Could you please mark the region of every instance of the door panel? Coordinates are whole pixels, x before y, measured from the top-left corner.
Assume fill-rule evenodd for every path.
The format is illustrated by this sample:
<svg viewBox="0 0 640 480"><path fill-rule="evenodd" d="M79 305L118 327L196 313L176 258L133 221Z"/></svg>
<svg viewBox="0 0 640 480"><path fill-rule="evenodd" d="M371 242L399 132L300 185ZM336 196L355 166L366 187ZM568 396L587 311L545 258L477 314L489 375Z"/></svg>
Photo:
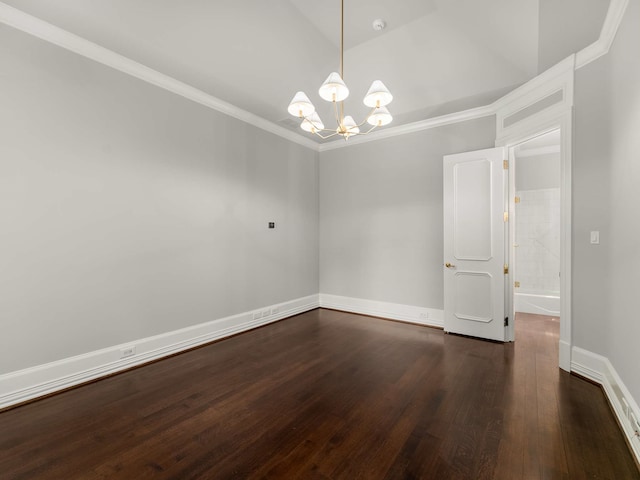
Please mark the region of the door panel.
<svg viewBox="0 0 640 480"><path fill-rule="evenodd" d="M491 209L491 163L487 160L482 158L454 164L453 185L454 190L453 201L454 229L453 239L454 245L454 255L457 260L488 260L492 257L491 246L491 240L492 232L490 227Z"/></svg>
<svg viewBox="0 0 640 480"><path fill-rule="evenodd" d="M454 274L455 282L455 293L454 314L457 319L468 320L487 323L493 320L492 297L492 276L486 273L470 272L457 272Z"/></svg>
<svg viewBox="0 0 640 480"><path fill-rule="evenodd" d="M444 325L445 331L495 340L505 341L504 319L505 313L504 273L505 193L505 171L503 167L504 153L502 148L444 156L444 265L445 309Z"/></svg>

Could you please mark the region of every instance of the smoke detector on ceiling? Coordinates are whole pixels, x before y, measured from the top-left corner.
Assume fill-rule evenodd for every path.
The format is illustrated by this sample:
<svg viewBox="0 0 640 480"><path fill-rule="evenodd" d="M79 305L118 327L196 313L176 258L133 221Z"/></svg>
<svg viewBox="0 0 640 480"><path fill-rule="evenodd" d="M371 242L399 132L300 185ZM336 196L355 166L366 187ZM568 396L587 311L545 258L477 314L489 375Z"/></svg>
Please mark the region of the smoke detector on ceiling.
<svg viewBox="0 0 640 480"><path fill-rule="evenodd" d="M374 30L378 31L382 31L386 26L386 22L382 19L377 19L375 20L374 20L372 25Z"/></svg>

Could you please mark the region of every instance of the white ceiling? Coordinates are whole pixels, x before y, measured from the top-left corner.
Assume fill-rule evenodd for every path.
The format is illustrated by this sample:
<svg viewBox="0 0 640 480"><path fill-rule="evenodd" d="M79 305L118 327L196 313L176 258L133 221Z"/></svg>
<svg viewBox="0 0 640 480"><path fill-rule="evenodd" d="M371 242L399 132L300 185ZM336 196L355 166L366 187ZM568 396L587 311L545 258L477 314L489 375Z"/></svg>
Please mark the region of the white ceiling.
<svg viewBox="0 0 640 480"><path fill-rule="evenodd" d="M332 111L318 96L317 89L331 71L338 69L339 53L340 1L334 0L3 0L8 4L193 86L275 123L298 131L298 120L287 115L286 108L296 90L306 91L327 125ZM389 107L398 125L489 103L538 74L538 0L345 0L345 80L352 93L345 103L345 111L359 120L368 112L361 100L373 79L381 79L394 94L394 101ZM388 27L381 32L373 31L372 21L383 17Z"/></svg>

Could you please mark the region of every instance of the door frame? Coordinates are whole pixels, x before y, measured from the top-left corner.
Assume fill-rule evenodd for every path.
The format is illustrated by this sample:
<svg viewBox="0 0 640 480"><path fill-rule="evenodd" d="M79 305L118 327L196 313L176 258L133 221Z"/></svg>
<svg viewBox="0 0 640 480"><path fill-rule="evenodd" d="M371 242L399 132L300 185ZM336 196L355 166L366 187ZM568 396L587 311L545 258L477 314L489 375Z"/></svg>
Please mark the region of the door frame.
<svg viewBox="0 0 640 480"><path fill-rule="evenodd" d="M560 129L561 139L561 195L560 264L560 315L559 368L571 372L572 326L572 280L571 276L572 219L572 140L573 96L576 61L576 55L572 54L557 64L510 93L496 102L496 140L495 145L510 148L551 130ZM504 301L513 303L513 286ZM510 321L509 329L512 339L514 334L513 325Z"/></svg>
<svg viewBox="0 0 640 480"><path fill-rule="evenodd" d="M561 197L560 234L560 327L559 350L559 368L571 372L572 322L571 310L572 300L571 256L572 234L571 214L572 210L571 200L572 176L572 125L573 109L571 105L560 110L556 110L553 115L543 115L544 118L532 118L522 121L517 130L508 136L504 136L496 140L496 146L507 147L509 154L509 161L512 162L514 149L517 145L554 130L560 130ZM510 275L507 286L507 307L511 313L514 309L514 286ZM513 193L512 177L509 184L509 217L514 219L515 203ZM506 253L510 262L515 254L513 247L513 227L509 221L509 244ZM515 341L514 316L506 331L507 341Z"/></svg>

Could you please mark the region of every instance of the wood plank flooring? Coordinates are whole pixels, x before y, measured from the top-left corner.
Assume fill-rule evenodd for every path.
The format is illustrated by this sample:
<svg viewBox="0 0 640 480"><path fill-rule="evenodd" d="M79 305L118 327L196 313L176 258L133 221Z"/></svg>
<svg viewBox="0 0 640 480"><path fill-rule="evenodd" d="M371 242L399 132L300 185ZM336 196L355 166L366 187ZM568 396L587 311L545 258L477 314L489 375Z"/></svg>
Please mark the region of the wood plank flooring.
<svg viewBox="0 0 640 480"><path fill-rule="evenodd" d="M318 309L277 323L0 414L0 478L5 479L389 479L640 479L640 475L600 388L557 369L558 322L550 317L522 316L516 320L517 342L503 345L446 334L439 330L327 310Z"/></svg>

